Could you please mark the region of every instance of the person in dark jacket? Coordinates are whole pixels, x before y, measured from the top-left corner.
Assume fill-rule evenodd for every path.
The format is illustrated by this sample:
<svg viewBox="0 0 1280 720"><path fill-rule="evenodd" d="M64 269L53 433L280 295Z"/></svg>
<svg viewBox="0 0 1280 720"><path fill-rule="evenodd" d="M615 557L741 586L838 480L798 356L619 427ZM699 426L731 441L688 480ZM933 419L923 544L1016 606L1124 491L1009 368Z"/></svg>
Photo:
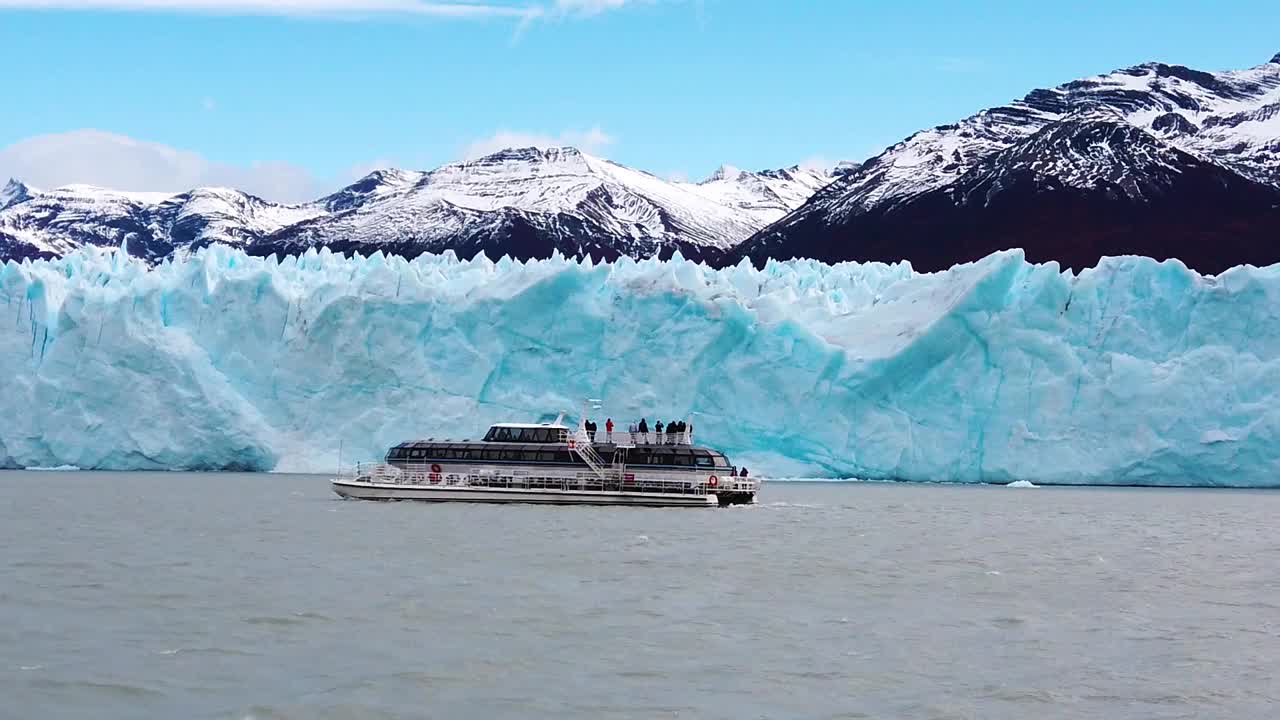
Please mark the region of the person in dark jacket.
<svg viewBox="0 0 1280 720"><path fill-rule="evenodd" d="M655 424L654 428L658 443L663 445L664 441L663 434L664 430L664 426L663 422L659 420Z"/></svg>
<svg viewBox="0 0 1280 720"><path fill-rule="evenodd" d="M747 467L743 466L740 473L740 477L744 477L744 478L748 476L748 472Z"/></svg>
<svg viewBox="0 0 1280 720"><path fill-rule="evenodd" d="M648 434L648 427L646 419L642 418L639 424L638 431L643 434Z"/></svg>

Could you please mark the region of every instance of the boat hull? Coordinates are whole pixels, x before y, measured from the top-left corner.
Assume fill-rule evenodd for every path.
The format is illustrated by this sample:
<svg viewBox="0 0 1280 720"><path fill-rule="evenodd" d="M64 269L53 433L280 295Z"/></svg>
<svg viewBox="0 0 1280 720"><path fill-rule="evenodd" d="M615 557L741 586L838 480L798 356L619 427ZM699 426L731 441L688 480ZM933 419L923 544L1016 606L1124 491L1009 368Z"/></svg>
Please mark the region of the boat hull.
<svg viewBox="0 0 1280 720"><path fill-rule="evenodd" d="M479 487L449 485L388 484L334 480L330 482L335 493L344 498L367 500L407 500L431 502L450 502L614 506L659 507L715 507L721 503L715 494L644 493L640 492Z"/></svg>

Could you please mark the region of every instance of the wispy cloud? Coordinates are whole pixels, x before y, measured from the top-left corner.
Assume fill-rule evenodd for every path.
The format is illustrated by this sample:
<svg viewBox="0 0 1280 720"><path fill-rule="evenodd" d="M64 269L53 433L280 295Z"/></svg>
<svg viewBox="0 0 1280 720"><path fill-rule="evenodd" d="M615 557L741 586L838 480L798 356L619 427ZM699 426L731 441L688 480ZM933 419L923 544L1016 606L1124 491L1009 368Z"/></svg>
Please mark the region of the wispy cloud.
<svg viewBox="0 0 1280 720"><path fill-rule="evenodd" d="M797 165L803 169L817 171L829 172L836 164L827 157L822 155L814 155L803 160Z"/></svg>
<svg viewBox="0 0 1280 720"><path fill-rule="evenodd" d="M543 14L544 9L536 5L499 2L436 2L425 0L0 0L0 9L59 10L89 10L155 12L186 12L233 15L340 15L407 14L447 18L527 18Z"/></svg>
<svg viewBox="0 0 1280 720"><path fill-rule="evenodd" d="M554 135L519 131L501 130L490 136L473 141L465 147L462 153L462 159L470 160L510 148L533 147L542 148L570 146L591 154L597 154L616 140L597 126L584 131L570 130Z"/></svg>
<svg viewBox="0 0 1280 720"><path fill-rule="evenodd" d="M628 4L636 4L637 0L555 0L552 9L558 14L596 15L609 10L618 9Z"/></svg>
<svg viewBox="0 0 1280 720"><path fill-rule="evenodd" d="M286 202L304 201L314 198L321 188L316 178L304 168L286 162L268 161L239 165L214 162L197 153L103 131L86 129L62 133L34 136L0 149L0 178L14 177L37 187L50 188L76 183L96 185L118 190L172 192L176 193L202 186L234 187L271 200Z"/></svg>

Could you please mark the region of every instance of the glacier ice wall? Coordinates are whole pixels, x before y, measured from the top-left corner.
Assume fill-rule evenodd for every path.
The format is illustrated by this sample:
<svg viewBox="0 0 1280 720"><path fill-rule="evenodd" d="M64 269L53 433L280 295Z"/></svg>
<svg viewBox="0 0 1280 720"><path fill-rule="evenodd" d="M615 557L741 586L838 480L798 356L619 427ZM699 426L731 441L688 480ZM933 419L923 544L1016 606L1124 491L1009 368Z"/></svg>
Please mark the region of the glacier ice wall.
<svg viewBox="0 0 1280 720"><path fill-rule="evenodd" d="M712 270L680 259L595 265L556 258L526 263L438 256L346 258L322 252L276 261L216 246L152 269L120 253L89 248L59 260L0 267L0 467L76 465L83 468L325 470L336 466L341 441L345 460L377 458L389 444L413 437L477 437L491 421L529 419L579 407L582 397L599 397L618 422L694 416L699 440L720 447L759 474L977 482L1280 485L1280 267L1234 269L1216 277L1201 277L1175 262L1116 257L1078 275L1025 262L1020 251L1003 252L940 274L916 274L906 265L829 265L800 261Z"/></svg>

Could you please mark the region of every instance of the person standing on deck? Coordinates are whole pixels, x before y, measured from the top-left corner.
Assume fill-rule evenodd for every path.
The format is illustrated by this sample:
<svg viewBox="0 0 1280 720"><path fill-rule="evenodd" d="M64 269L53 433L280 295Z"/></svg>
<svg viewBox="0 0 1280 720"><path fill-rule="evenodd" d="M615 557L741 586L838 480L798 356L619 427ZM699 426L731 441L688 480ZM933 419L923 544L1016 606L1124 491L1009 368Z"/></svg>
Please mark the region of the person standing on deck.
<svg viewBox="0 0 1280 720"><path fill-rule="evenodd" d="M607 442L612 442L613 423L611 418L607 418L606 423L606 438Z"/></svg>
<svg viewBox="0 0 1280 720"><path fill-rule="evenodd" d="M658 444L663 444L663 436L664 424L660 420L655 423L655 432L657 436L657 440Z"/></svg>

